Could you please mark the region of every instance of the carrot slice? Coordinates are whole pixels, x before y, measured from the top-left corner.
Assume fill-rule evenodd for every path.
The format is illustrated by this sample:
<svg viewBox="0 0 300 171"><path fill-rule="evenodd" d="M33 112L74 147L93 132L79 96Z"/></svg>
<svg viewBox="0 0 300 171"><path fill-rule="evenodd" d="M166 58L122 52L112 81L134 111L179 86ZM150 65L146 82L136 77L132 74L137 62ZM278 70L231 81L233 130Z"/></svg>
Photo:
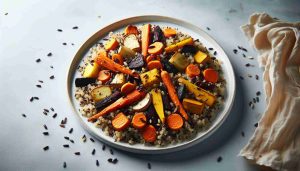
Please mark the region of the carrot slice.
<svg viewBox="0 0 300 171"><path fill-rule="evenodd" d="M125 129L130 125L130 121L125 114L121 112L122 113L117 114L112 121L112 125L115 130L120 131L124 130Z"/></svg>
<svg viewBox="0 0 300 171"><path fill-rule="evenodd" d="M171 37L176 35L177 33L178 32L174 29L170 28L167 28L163 30L164 36L167 37Z"/></svg>
<svg viewBox="0 0 300 171"><path fill-rule="evenodd" d="M136 86L135 84L129 82L124 84L123 84L121 88L121 92L124 94L128 94L134 90L135 90Z"/></svg>
<svg viewBox="0 0 300 171"><path fill-rule="evenodd" d="M133 34L137 35L139 33L137 27L133 25L128 25L125 29L124 34L125 32L125 35Z"/></svg>
<svg viewBox="0 0 300 171"><path fill-rule="evenodd" d="M218 81L218 72L211 68L207 68L209 69L205 69L203 72L204 78L205 80L210 82L215 83Z"/></svg>
<svg viewBox="0 0 300 171"><path fill-rule="evenodd" d="M176 114L172 114L167 117L167 124L169 128L175 131L176 131L182 128L184 122L183 121L182 117L178 114L174 113Z"/></svg>
<svg viewBox="0 0 300 171"><path fill-rule="evenodd" d="M106 83L111 77L110 71L108 70L101 70L98 75L98 80L102 82L102 83Z"/></svg>
<svg viewBox="0 0 300 171"><path fill-rule="evenodd" d="M119 65L123 65L123 59L121 55L119 54L113 54L112 56L112 60L116 63L121 64Z"/></svg>
<svg viewBox="0 0 300 171"><path fill-rule="evenodd" d="M169 72L163 71L161 73L161 77L163 82L166 87L170 98L175 105L176 106L178 107L180 115L181 114L187 121L188 119L188 115L184 109L177 95L177 93L175 89L171 79L168 73Z"/></svg>
<svg viewBox="0 0 300 171"><path fill-rule="evenodd" d="M145 58L147 56L148 50L150 39L151 25L149 24L144 24L146 25L142 26L141 40L142 46L142 54L144 57Z"/></svg>
<svg viewBox="0 0 300 171"><path fill-rule="evenodd" d="M155 127L151 125L147 125L143 131L142 134L143 137L146 142L154 142L156 140L156 136L157 136Z"/></svg>
<svg viewBox="0 0 300 171"><path fill-rule="evenodd" d="M152 60L154 61L150 61L147 65L148 70L153 70L151 69L157 68L158 70L162 69L162 65L160 61L158 60Z"/></svg>
<svg viewBox="0 0 300 171"><path fill-rule="evenodd" d="M106 42L105 46L104 46L107 51L111 50L115 50L119 45L118 41L115 39L114 38L110 39L110 40Z"/></svg>
<svg viewBox="0 0 300 171"><path fill-rule="evenodd" d="M186 69L186 73L188 77L189 76L191 78L198 76L200 74L200 70L198 66L194 64L189 64Z"/></svg>
<svg viewBox="0 0 300 171"><path fill-rule="evenodd" d="M146 124L146 117L144 113L137 113L133 116L132 121L132 125L134 128L139 129L143 128Z"/></svg>
<svg viewBox="0 0 300 171"><path fill-rule="evenodd" d="M121 72L125 74L132 75L130 76L137 77L138 79L139 75L139 74L127 68L126 68L123 66L117 63L116 63L111 59L107 57L106 57L101 56L97 57L96 61L99 65L108 69L115 72Z"/></svg>
<svg viewBox="0 0 300 171"><path fill-rule="evenodd" d="M135 90L129 94L125 97L122 97L120 98L116 101L108 106L98 113L94 115L89 118L88 117L88 121L94 121L98 119L98 118L107 114L114 111L127 106L142 99L144 96L145 98L146 93L142 91Z"/></svg>
<svg viewBox="0 0 300 171"><path fill-rule="evenodd" d="M148 47L148 53L151 54L157 55L162 53L164 45L162 45L164 44L160 42L156 42L152 44Z"/></svg>

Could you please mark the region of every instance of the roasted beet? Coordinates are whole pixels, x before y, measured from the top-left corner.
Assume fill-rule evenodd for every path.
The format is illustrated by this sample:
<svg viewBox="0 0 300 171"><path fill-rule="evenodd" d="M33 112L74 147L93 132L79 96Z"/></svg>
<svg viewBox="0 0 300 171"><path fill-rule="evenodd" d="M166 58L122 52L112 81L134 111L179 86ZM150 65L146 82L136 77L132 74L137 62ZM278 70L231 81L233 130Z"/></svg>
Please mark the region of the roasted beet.
<svg viewBox="0 0 300 171"><path fill-rule="evenodd" d="M130 69L138 69L144 66L145 62L144 61L143 55L139 53L134 57L136 58L133 58L130 62L128 66Z"/></svg>
<svg viewBox="0 0 300 171"><path fill-rule="evenodd" d="M178 73L178 71L175 67L175 66L170 63L166 58L162 58L161 61L162 61L163 69L170 73L174 73L174 74Z"/></svg>
<svg viewBox="0 0 300 171"><path fill-rule="evenodd" d="M95 105L96 110L99 111L103 109L109 105L110 104L114 102L119 99L122 95L119 91L115 91L114 93L100 101L96 102Z"/></svg>
<svg viewBox="0 0 300 171"><path fill-rule="evenodd" d="M166 94L162 95L163 105L165 110L171 110L172 109L170 103L170 101L167 90L165 90L167 89L163 86L158 87L163 91L164 91L164 93Z"/></svg>
<svg viewBox="0 0 300 171"><path fill-rule="evenodd" d="M164 43L165 41L165 37L163 33L163 32L159 26L155 26L153 30L153 42L160 42Z"/></svg>
<svg viewBox="0 0 300 171"><path fill-rule="evenodd" d="M191 45L184 45L181 51L181 53L186 53L195 54L197 52L197 48L195 46Z"/></svg>
<svg viewBox="0 0 300 171"><path fill-rule="evenodd" d="M177 94L180 101L182 101L184 97L184 96L186 93L186 89L184 85L179 85L177 89Z"/></svg>
<svg viewBox="0 0 300 171"><path fill-rule="evenodd" d="M145 113L146 113L147 123L148 123L156 127L157 127L157 124L159 119L155 109L152 103L148 108Z"/></svg>
<svg viewBox="0 0 300 171"><path fill-rule="evenodd" d="M89 84L95 83L96 81L96 79L94 78L76 78L75 81L75 86L78 87L83 87L88 85Z"/></svg>

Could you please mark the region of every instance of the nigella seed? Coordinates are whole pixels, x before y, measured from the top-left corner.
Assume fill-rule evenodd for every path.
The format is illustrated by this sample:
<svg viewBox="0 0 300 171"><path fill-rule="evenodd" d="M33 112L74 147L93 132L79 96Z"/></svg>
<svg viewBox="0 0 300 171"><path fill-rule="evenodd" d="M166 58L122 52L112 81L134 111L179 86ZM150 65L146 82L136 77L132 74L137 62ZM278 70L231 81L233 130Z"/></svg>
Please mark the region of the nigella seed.
<svg viewBox="0 0 300 171"><path fill-rule="evenodd" d="M251 63L248 63L244 65L247 67L252 66L249 64Z"/></svg>
<svg viewBox="0 0 300 171"><path fill-rule="evenodd" d="M53 113L54 112L54 108L51 107L50 109Z"/></svg>
<svg viewBox="0 0 300 171"><path fill-rule="evenodd" d="M49 114L45 111L42 113L47 116Z"/></svg>
<svg viewBox="0 0 300 171"><path fill-rule="evenodd" d="M245 134L242 130L241 135L243 138L245 135Z"/></svg>
<svg viewBox="0 0 300 171"><path fill-rule="evenodd" d="M207 30L212 30L208 27L206 27Z"/></svg>
<svg viewBox="0 0 300 171"><path fill-rule="evenodd" d="M52 117L55 118L57 117L57 113L54 113Z"/></svg>
<svg viewBox="0 0 300 171"><path fill-rule="evenodd" d="M244 77L240 76L238 77L242 80L244 80Z"/></svg>
<svg viewBox="0 0 300 171"><path fill-rule="evenodd" d="M241 46L238 46L238 49L242 50L246 52L247 52L247 49Z"/></svg>
<svg viewBox="0 0 300 171"><path fill-rule="evenodd" d="M259 80L259 76L257 75L255 75L256 80Z"/></svg>
<svg viewBox="0 0 300 171"><path fill-rule="evenodd" d="M8 13L3 14L6 15L8 15Z"/></svg>
<svg viewBox="0 0 300 171"><path fill-rule="evenodd" d="M112 149L110 149L110 154L113 155L114 153Z"/></svg>
<svg viewBox="0 0 300 171"><path fill-rule="evenodd" d="M71 29L78 29L78 26L75 26Z"/></svg>
<svg viewBox="0 0 300 171"><path fill-rule="evenodd" d="M216 52L215 50L214 55L217 55L217 51Z"/></svg>
<svg viewBox="0 0 300 171"><path fill-rule="evenodd" d="M250 74L246 75L250 78L252 78L252 75Z"/></svg>
<svg viewBox="0 0 300 171"><path fill-rule="evenodd" d="M99 166L99 162L100 161L96 160L96 166Z"/></svg>
<svg viewBox="0 0 300 171"><path fill-rule="evenodd" d="M67 166L66 162L63 163L63 168L66 168Z"/></svg>
<svg viewBox="0 0 300 171"><path fill-rule="evenodd" d="M258 127L258 123L255 123L254 126L257 127Z"/></svg>
<svg viewBox="0 0 300 171"><path fill-rule="evenodd" d="M52 65L49 67L53 69L54 68Z"/></svg>
<svg viewBox="0 0 300 171"><path fill-rule="evenodd" d="M49 150L49 146L44 146L46 147L43 147L44 152L45 151Z"/></svg>
<svg viewBox="0 0 300 171"><path fill-rule="evenodd" d="M44 111L48 113L50 111L47 109L43 109Z"/></svg>
<svg viewBox="0 0 300 171"><path fill-rule="evenodd" d="M106 147L103 143L102 148L102 150L105 151Z"/></svg>
<svg viewBox="0 0 300 171"><path fill-rule="evenodd" d="M41 88L43 87L40 85L36 85L36 87Z"/></svg>
<svg viewBox="0 0 300 171"><path fill-rule="evenodd" d="M69 140L69 137L65 136L64 139Z"/></svg>
<svg viewBox="0 0 300 171"><path fill-rule="evenodd" d="M70 134L73 132L73 128L72 127L69 131L69 135Z"/></svg>
<svg viewBox="0 0 300 171"><path fill-rule="evenodd" d="M259 97L256 97L257 104L259 101Z"/></svg>
<svg viewBox="0 0 300 171"><path fill-rule="evenodd" d="M45 130L49 130L48 129L47 125L44 124L43 126Z"/></svg>
<svg viewBox="0 0 300 171"><path fill-rule="evenodd" d="M33 97L34 100L39 100L39 97Z"/></svg>
<svg viewBox="0 0 300 171"><path fill-rule="evenodd" d="M61 29L57 29L58 32L62 32L64 30Z"/></svg>
<svg viewBox="0 0 300 171"><path fill-rule="evenodd" d="M51 79L54 79L55 78L53 74L52 76L48 77Z"/></svg>
<svg viewBox="0 0 300 171"><path fill-rule="evenodd" d="M41 62L41 59L39 58L37 59L36 60L37 63Z"/></svg>
<svg viewBox="0 0 300 171"><path fill-rule="evenodd" d="M151 163L147 163L148 170L149 169L151 169Z"/></svg>
<svg viewBox="0 0 300 171"><path fill-rule="evenodd" d="M213 50L213 48L208 48L209 50Z"/></svg>
<svg viewBox="0 0 300 171"><path fill-rule="evenodd" d="M83 135L82 137L82 141L85 142L86 142L87 138L86 140L86 135Z"/></svg>
<svg viewBox="0 0 300 171"><path fill-rule="evenodd" d="M51 51L50 53L47 54L48 57L51 57L52 55Z"/></svg>
<svg viewBox="0 0 300 171"><path fill-rule="evenodd" d="M244 54L242 54L245 59L246 55Z"/></svg>
<svg viewBox="0 0 300 171"><path fill-rule="evenodd" d="M69 148L69 144L64 144L63 147L65 148Z"/></svg>
<svg viewBox="0 0 300 171"><path fill-rule="evenodd" d="M62 45L66 45L68 44L64 42L63 44L62 42Z"/></svg>
<svg viewBox="0 0 300 171"><path fill-rule="evenodd" d="M22 114L23 117L26 118L26 114Z"/></svg>
<svg viewBox="0 0 300 171"><path fill-rule="evenodd" d="M80 152L76 152L73 154L77 155L80 155Z"/></svg>
<svg viewBox="0 0 300 171"><path fill-rule="evenodd" d="M42 80L38 80L38 82L43 83L43 81Z"/></svg>
<svg viewBox="0 0 300 171"><path fill-rule="evenodd" d="M107 161L111 163L113 160L112 158L109 158Z"/></svg>
<svg viewBox="0 0 300 171"><path fill-rule="evenodd" d="M119 161L118 160L116 157L115 159L113 159L112 163L115 164Z"/></svg>
<svg viewBox="0 0 300 171"><path fill-rule="evenodd" d="M70 139L70 142L73 143L74 143L74 140Z"/></svg>
<svg viewBox="0 0 300 171"><path fill-rule="evenodd" d="M61 129L62 128L65 128L65 125L64 124L60 124Z"/></svg>
<svg viewBox="0 0 300 171"><path fill-rule="evenodd" d="M43 135L48 136L50 134L47 132L43 132Z"/></svg>
<svg viewBox="0 0 300 171"><path fill-rule="evenodd" d="M222 161L222 157L220 155L217 159L217 162L221 162Z"/></svg>
<svg viewBox="0 0 300 171"><path fill-rule="evenodd" d="M260 90L259 92L258 90L256 93L257 96L260 96L261 94Z"/></svg>
<svg viewBox="0 0 300 171"><path fill-rule="evenodd" d="M95 155L96 151L94 148L91 154L94 155Z"/></svg>
<svg viewBox="0 0 300 171"><path fill-rule="evenodd" d="M90 141L94 142L96 141L92 138L90 138Z"/></svg>
<svg viewBox="0 0 300 171"><path fill-rule="evenodd" d="M256 103L256 98L253 98L253 103Z"/></svg>
<svg viewBox="0 0 300 171"><path fill-rule="evenodd" d="M252 101L250 101L248 105L250 106L248 107L252 106Z"/></svg>
<svg viewBox="0 0 300 171"><path fill-rule="evenodd" d="M237 49L233 49L234 54L237 54L238 50Z"/></svg>

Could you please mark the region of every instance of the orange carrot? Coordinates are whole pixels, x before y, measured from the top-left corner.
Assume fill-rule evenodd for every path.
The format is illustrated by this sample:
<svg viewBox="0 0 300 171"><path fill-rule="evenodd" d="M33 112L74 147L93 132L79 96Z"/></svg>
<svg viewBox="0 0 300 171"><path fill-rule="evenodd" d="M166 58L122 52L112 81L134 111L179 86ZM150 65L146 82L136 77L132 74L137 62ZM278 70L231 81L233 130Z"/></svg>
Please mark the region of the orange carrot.
<svg viewBox="0 0 300 171"><path fill-rule="evenodd" d="M136 86L135 84L129 82L124 84L123 84L121 88L121 92L124 94L128 94L134 90L135 90Z"/></svg>
<svg viewBox="0 0 300 171"><path fill-rule="evenodd" d="M182 117L178 114L172 114L168 116L167 119L167 124L169 128L175 131L180 130L178 129L182 128L184 122L183 121Z"/></svg>
<svg viewBox="0 0 300 171"><path fill-rule="evenodd" d="M107 51L111 50L115 50L119 45L118 41L117 40L113 38L114 39L110 39L109 42L108 40L104 46Z"/></svg>
<svg viewBox="0 0 300 171"><path fill-rule="evenodd" d="M139 75L139 74L127 68L126 68L123 66L114 62L114 61L107 57L101 57L103 56L96 58L96 61L99 65L108 69L115 72L121 72L125 74L132 75L130 76L137 77L138 79Z"/></svg>
<svg viewBox="0 0 300 171"><path fill-rule="evenodd" d="M137 113L133 116L132 121L132 125L134 128L139 129L143 128L146 124L146 117L144 113Z"/></svg>
<svg viewBox="0 0 300 171"><path fill-rule="evenodd" d="M189 76L191 78L198 76L200 74L200 70L198 66L193 64L189 64L186 69L186 73L188 77Z"/></svg>
<svg viewBox="0 0 300 171"><path fill-rule="evenodd" d="M142 26L141 40L142 46L142 54L144 57L145 58L147 56L148 50L150 39L151 25L149 24L144 24L146 25Z"/></svg>
<svg viewBox="0 0 300 171"><path fill-rule="evenodd" d="M89 118L88 117L88 121L94 121L98 119L98 118L107 114L114 111L127 106L142 99L144 96L145 98L146 93L142 91L134 90L134 91L127 95L128 96L122 97L113 103L108 106L98 113L94 115Z"/></svg>
<svg viewBox="0 0 300 171"><path fill-rule="evenodd" d="M163 82L167 89L169 96L174 104L178 107L179 112L187 121L188 119L188 115L185 111L177 95L177 93L175 89L171 79L168 73L169 72L163 71L161 73L161 77Z"/></svg>
<svg viewBox="0 0 300 171"><path fill-rule="evenodd" d="M149 55L146 59L146 63L148 63L153 60L159 60L160 62L160 57L155 55Z"/></svg>
<svg viewBox="0 0 300 171"><path fill-rule="evenodd" d="M123 65L123 59L121 55L119 54L113 54L112 56L112 60L116 63L121 64L119 65Z"/></svg>
<svg viewBox="0 0 300 171"><path fill-rule="evenodd" d="M145 141L148 142L154 142L156 139L156 131L155 127L151 125L147 125L144 129L142 133L142 135Z"/></svg>
<svg viewBox="0 0 300 171"><path fill-rule="evenodd" d="M171 37L176 35L177 31L175 29L169 28L167 28L163 30L164 36L167 37Z"/></svg>
<svg viewBox="0 0 300 171"><path fill-rule="evenodd" d="M130 120L128 119L126 115L121 112L122 113L117 114L112 121L112 125L115 130L117 131L121 131L127 128L130 124Z"/></svg>
<svg viewBox="0 0 300 171"><path fill-rule="evenodd" d="M125 29L124 34L125 32L125 35L133 34L137 35L139 33L137 27L133 25L128 25Z"/></svg>
<svg viewBox="0 0 300 171"><path fill-rule="evenodd" d="M102 82L102 83L106 83L111 77L110 71L108 70L101 70L98 75L98 80Z"/></svg>
<svg viewBox="0 0 300 171"><path fill-rule="evenodd" d="M203 72L204 78L205 80L210 82L215 83L218 81L218 72L211 68L207 68L209 69L205 69Z"/></svg>
<svg viewBox="0 0 300 171"><path fill-rule="evenodd" d="M148 47L148 53L151 54L157 55L162 53L164 45L162 45L164 44L160 42L156 42L152 44Z"/></svg>
<svg viewBox="0 0 300 171"><path fill-rule="evenodd" d="M158 70L162 69L162 65L160 61L158 60L152 60L154 61L150 61L147 65L148 70L153 70L151 69L157 68Z"/></svg>

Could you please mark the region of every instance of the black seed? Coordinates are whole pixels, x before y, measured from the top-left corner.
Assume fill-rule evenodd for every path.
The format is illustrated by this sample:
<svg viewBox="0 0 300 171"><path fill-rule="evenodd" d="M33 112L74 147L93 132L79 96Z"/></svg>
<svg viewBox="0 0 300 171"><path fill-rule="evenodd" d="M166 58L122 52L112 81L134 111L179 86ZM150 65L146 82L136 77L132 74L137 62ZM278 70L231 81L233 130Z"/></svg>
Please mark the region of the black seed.
<svg viewBox="0 0 300 171"><path fill-rule="evenodd" d="M256 101L259 102L259 97L256 97Z"/></svg>
<svg viewBox="0 0 300 171"><path fill-rule="evenodd" d="M242 54L245 59L246 55L244 54Z"/></svg>
<svg viewBox="0 0 300 171"><path fill-rule="evenodd" d="M237 49L233 49L233 51L236 55L238 51Z"/></svg>
<svg viewBox="0 0 300 171"><path fill-rule="evenodd" d="M63 163L63 168L66 168L67 166L66 162Z"/></svg>
<svg viewBox="0 0 300 171"><path fill-rule="evenodd" d="M256 103L256 98L253 98L253 103Z"/></svg>
<svg viewBox="0 0 300 171"><path fill-rule="evenodd" d="M57 29L58 32L62 32L64 30L61 29Z"/></svg>
<svg viewBox="0 0 300 171"><path fill-rule="evenodd" d="M256 93L257 96L260 96L261 94L260 90L259 92L258 90Z"/></svg>
<svg viewBox="0 0 300 171"><path fill-rule="evenodd" d="M52 65L49 67L53 69L54 68Z"/></svg>
<svg viewBox="0 0 300 171"><path fill-rule="evenodd" d="M42 80L38 80L38 82L43 83L43 81Z"/></svg>
<svg viewBox="0 0 300 171"><path fill-rule="evenodd" d="M216 52L215 50L214 55L217 55L217 51Z"/></svg>
<svg viewBox="0 0 300 171"><path fill-rule="evenodd" d="M74 140L70 139L70 142L73 143L74 143Z"/></svg>
<svg viewBox="0 0 300 171"><path fill-rule="evenodd" d="M52 53L51 52L47 54L48 57L52 56Z"/></svg>
<svg viewBox="0 0 300 171"><path fill-rule="evenodd" d="M238 46L238 49L242 50L246 52L248 52L246 51L248 50L243 47L242 46Z"/></svg>
<svg viewBox="0 0 300 171"><path fill-rule="evenodd" d="M45 151L49 150L49 146L46 146L42 149Z"/></svg>
<svg viewBox="0 0 300 171"><path fill-rule="evenodd" d="M238 77L242 80L244 80L244 77L240 76Z"/></svg>
<svg viewBox="0 0 300 171"><path fill-rule="evenodd" d="M259 76L257 75L255 75L256 80L259 80Z"/></svg>
<svg viewBox="0 0 300 171"><path fill-rule="evenodd" d="M73 46L76 44L72 43L70 44Z"/></svg>
<svg viewBox="0 0 300 171"><path fill-rule="evenodd" d="M64 139L69 140L69 137L65 136Z"/></svg>
<svg viewBox="0 0 300 171"><path fill-rule="evenodd" d="M76 152L73 154L77 155L80 155L80 152Z"/></svg>
<svg viewBox="0 0 300 171"><path fill-rule="evenodd" d="M69 144L64 144L63 147L65 148L69 148Z"/></svg>
<svg viewBox="0 0 300 171"><path fill-rule="evenodd" d="M53 74L52 76L48 77L51 79L54 79L55 78Z"/></svg>
<svg viewBox="0 0 300 171"><path fill-rule="evenodd" d="M90 138L90 141L94 142L96 141L92 138Z"/></svg>
<svg viewBox="0 0 300 171"><path fill-rule="evenodd" d="M119 161L118 160L116 157L115 159L113 159L112 163L115 164Z"/></svg>
<svg viewBox="0 0 300 171"><path fill-rule="evenodd" d="M71 29L78 29L78 26L75 26Z"/></svg>
<svg viewBox="0 0 300 171"><path fill-rule="evenodd" d="M86 140L86 135L83 135L82 137L82 141L85 142L86 142L87 138Z"/></svg>
<svg viewBox="0 0 300 171"><path fill-rule="evenodd" d="M246 75L250 78L252 78L252 75L250 74Z"/></svg>
<svg viewBox="0 0 300 171"><path fill-rule="evenodd" d="M47 132L43 132L43 135L48 136L50 134Z"/></svg>
<svg viewBox="0 0 300 171"><path fill-rule="evenodd" d="M102 148L102 150L105 151L106 147L103 143Z"/></svg>
<svg viewBox="0 0 300 171"><path fill-rule="evenodd" d="M50 109L53 113L54 112L54 108L51 107Z"/></svg>
<svg viewBox="0 0 300 171"><path fill-rule="evenodd" d="M6 15L8 15L8 13L3 14Z"/></svg>
<svg viewBox="0 0 300 171"><path fill-rule="evenodd" d="M244 65L247 67L252 66L250 65L252 64L248 63Z"/></svg>
<svg viewBox="0 0 300 171"><path fill-rule="evenodd" d="M151 163L147 163L148 170L149 169L151 169Z"/></svg>
<svg viewBox="0 0 300 171"><path fill-rule="evenodd" d="M95 155L96 151L94 148L91 154L94 155Z"/></svg>
<svg viewBox="0 0 300 171"><path fill-rule="evenodd" d="M212 30L208 27L206 27L207 30Z"/></svg>
<svg viewBox="0 0 300 171"><path fill-rule="evenodd" d="M36 87L41 88L43 87L40 85L36 85Z"/></svg>
<svg viewBox="0 0 300 171"><path fill-rule="evenodd" d="M52 117L55 118L57 117L57 113L54 113Z"/></svg>
<svg viewBox="0 0 300 171"><path fill-rule="evenodd" d="M65 125L64 124L60 124L60 127L65 128Z"/></svg>
<svg viewBox="0 0 300 171"><path fill-rule="evenodd" d="M248 104L250 107L252 105L252 101L251 100Z"/></svg>
<svg viewBox="0 0 300 171"><path fill-rule="evenodd" d="M67 122L67 118L65 117L63 121L62 119L62 124L66 124Z"/></svg>
<svg viewBox="0 0 300 171"><path fill-rule="evenodd" d="M258 127L258 123L255 123L254 126L257 127Z"/></svg>
<svg viewBox="0 0 300 171"><path fill-rule="evenodd" d="M113 160L112 158L109 158L107 161L111 163Z"/></svg>
<svg viewBox="0 0 300 171"><path fill-rule="evenodd" d="M47 109L43 109L44 111L48 113L50 111Z"/></svg>
<svg viewBox="0 0 300 171"><path fill-rule="evenodd" d="M39 100L39 97L33 97L33 99L38 100Z"/></svg>
<svg viewBox="0 0 300 171"><path fill-rule="evenodd" d="M221 162L222 161L222 157L220 155L217 159L217 162Z"/></svg>
<svg viewBox="0 0 300 171"><path fill-rule="evenodd" d="M49 114L45 111L42 113L47 116Z"/></svg>
<svg viewBox="0 0 300 171"><path fill-rule="evenodd" d="M96 166L99 166L99 162L100 161L96 160Z"/></svg>
<svg viewBox="0 0 300 171"><path fill-rule="evenodd" d="M73 128L72 127L69 131L69 135L70 134L73 132Z"/></svg>
<svg viewBox="0 0 300 171"><path fill-rule="evenodd" d="M213 50L213 48L208 48L209 50Z"/></svg>
<svg viewBox="0 0 300 171"><path fill-rule="evenodd" d="M113 155L114 153L112 149L110 149L110 154Z"/></svg>
<svg viewBox="0 0 300 171"><path fill-rule="evenodd" d="M44 124L43 126L45 130L49 130L48 129L47 125Z"/></svg>
<svg viewBox="0 0 300 171"><path fill-rule="evenodd" d="M63 44L62 42L62 45L66 45L68 44L64 42Z"/></svg>
<svg viewBox="0 0 300 171"><path fill-rule="evenodd" d="M26 118L26 114L22 114L23 117Z"/></svg>
<svg viewBox="0 0 300 171"><path fill-rule="evenodd" d="M41 59L39 58L37 59L36 60L37 63L41 62Z"/></svg>
<svg viewBox="0 0 300 171"><path fill-rule="evenodd" d="M245 135L245 134L242 130L241 135L243 138Z"/></svg>

